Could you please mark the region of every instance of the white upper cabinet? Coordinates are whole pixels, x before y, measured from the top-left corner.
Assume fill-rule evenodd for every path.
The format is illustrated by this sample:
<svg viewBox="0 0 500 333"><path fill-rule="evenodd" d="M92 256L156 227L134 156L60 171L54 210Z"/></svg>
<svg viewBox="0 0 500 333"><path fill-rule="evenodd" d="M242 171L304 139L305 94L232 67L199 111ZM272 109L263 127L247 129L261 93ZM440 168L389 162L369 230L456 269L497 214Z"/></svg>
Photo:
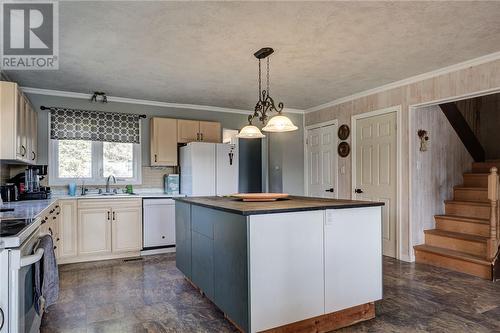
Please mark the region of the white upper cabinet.
<svg viewBox="0 0 500 333"><path fill-rule="evenodd" d="M10 160L32 164L36 164L37 160L37 114L32 105L16 83L3 81L0 84L0 135L2 139L0 142L0 159L5 160Z"/></svg>
<svg viewBox="0 0 500 333"><path fill-rule="evenodd" d="M177 166L178 163L177 158L177 119L161 118L153 117L150 122L150 133L151 155L151 160L150 162L151 166Z"/></svg>

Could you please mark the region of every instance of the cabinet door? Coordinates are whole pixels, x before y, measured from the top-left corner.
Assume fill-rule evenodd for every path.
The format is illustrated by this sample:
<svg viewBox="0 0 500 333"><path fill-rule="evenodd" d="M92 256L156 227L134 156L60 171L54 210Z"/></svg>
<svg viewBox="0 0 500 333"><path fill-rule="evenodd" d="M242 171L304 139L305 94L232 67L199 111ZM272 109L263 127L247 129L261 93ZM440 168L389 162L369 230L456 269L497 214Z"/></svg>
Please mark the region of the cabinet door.
<svg viewBox="0 0 500 333"><path fill-rule="evenodd" d="M139 251L142 249L142 212L140 207L114 207L112 211L112 252Z"/></svg>
<svg viewBox="0 0 500 333"><path fill-rule="evenodd" d="M180 143L186 143L200 140L199 139L199 132L200 134L199 128L200 122L192 120L184 120L181 119L177 120L178 128L178 132L177 130L178 137L177 141Z"/></svg>
<svg viewBox="0 0 500 333"><path fill-rule="evenodd" d="M17 121L17 133L18 151L17 155L20 160L27 160L28 156L27 137L27 117L26 102L25 97L19 91L17 96L18 100L17 107L18 114Z"/></svg>
<svg viewBox="0 0 500 333"><path fill-rule="evenodd" d="M376 301L382 298L382 259L381 207L369 207L365 208L327 210L324 229L325 277L325 313L335 312L361 304Z"/></svg>
<svg viewBox="0 0 500 333"><path fill-rule="evenodd" d="M33 165L37 163L37 154L38 156L37 147L37 113L33 108L31 104L29 104L30 118L31 118L30 125L29 137L31 150L29 156L30 161Z"/></svg>
<svg viewBox="0 0 500 333"><path fill-rule="evenodd" d="M59 242L59 258L73 257L77 255L77 200L61 200L59 204L60 207L56 213L59 212L59 220L58 234L60 239Z"/></svg>
<svg viewBox="0 0 500 333"><path fill-rule="evenodd" d="M111 210L108 208L86 208L78 210L78 255L86 255L109 254L111 251Z"/></svg>
<svg viewBox="0 0 500 333"><path fill-rule="evenodd" d="M221 128L221 124L218 122L214 122L200 121L200 129L201 141L205 142L220 143L222 142Z"/></svg>
<svg viewBox="0 0 500 333"><path fill-rule="evenodd" d="M175 228L176 250L176 267L181 271L189 278L191 278L191 209L191 205L177 201L175 202Z"/></svg>
<svg viewBox="0 0 500 333"><path fill-rule="evenodd" d="M210 300L214 301L214 274L213 239L195 231L192 231L192 282L201 289Z"/></svg>
<svg viewBox="0 0 500 333"><path fill-rule="evenodd" d="M151 121L151 166L175 166L178 164L177 157L177 119L161 118L152 118Z"/></svg>

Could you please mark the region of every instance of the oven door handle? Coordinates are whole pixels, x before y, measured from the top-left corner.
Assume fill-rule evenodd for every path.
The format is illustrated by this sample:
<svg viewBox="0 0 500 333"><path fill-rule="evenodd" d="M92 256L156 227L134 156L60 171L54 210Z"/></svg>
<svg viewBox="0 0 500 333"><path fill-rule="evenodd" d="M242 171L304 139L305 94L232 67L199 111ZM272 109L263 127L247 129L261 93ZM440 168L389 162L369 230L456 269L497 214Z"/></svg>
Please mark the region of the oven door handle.
<svg viewBox="0 0 500 333"><path fill-rule="evenodd" d="M37 262L42 258L44 253L44 249L42 248L38 248L35 252L34 254L27 256L21 257L20 263L20 267L23 267L31 265Z"/></svg>

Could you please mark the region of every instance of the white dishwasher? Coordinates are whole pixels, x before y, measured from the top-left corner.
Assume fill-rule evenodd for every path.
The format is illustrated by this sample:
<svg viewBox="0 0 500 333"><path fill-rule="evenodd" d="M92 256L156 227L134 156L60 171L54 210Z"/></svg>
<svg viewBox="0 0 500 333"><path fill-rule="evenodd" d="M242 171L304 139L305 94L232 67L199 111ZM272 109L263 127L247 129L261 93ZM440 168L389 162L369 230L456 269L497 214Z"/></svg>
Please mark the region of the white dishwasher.
<svg viewBox="0 0 500 333"><path fill-rule="evenodd" d="M154 198L152 199L143 199L143 248L144 250L175 246L175 203L173 199Z"/></svg>

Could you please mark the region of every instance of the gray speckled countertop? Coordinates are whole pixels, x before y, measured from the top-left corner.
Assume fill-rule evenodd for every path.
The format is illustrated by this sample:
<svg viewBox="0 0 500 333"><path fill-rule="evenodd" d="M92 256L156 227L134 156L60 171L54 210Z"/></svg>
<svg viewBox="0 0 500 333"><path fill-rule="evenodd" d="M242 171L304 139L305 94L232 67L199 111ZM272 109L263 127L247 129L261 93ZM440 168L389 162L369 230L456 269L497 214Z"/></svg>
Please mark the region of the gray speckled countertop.
<svg viewBox="0 0 500 333"><path fill-rule="evenodd" d="M33 200L10 202L4 202L1 206L1 208L14 208L14 211L0 212L0 219L21 218L34 218L41 213L47 208L58 200L58 198L50 198L52 199L40 200Z"/></svg>
<svg viewBox="0 0 500 333"><path fill-rule="evenodd" d="M164 193L146 192L148 193L139 193L135 195L123 195L123 194L111 196L106 196L90 194L85 196L78 196L58 195L46 200L31 200L11 202L4 202L0 207L3 208L14 208L14 211L0 212L0 219L23 218L35 218L47 208L59 200L83 199L81 200L90 199L121 199L128 198L151 199L155 198L164 199L176 197L183 197L183 195L168 195Z"/></svg>

